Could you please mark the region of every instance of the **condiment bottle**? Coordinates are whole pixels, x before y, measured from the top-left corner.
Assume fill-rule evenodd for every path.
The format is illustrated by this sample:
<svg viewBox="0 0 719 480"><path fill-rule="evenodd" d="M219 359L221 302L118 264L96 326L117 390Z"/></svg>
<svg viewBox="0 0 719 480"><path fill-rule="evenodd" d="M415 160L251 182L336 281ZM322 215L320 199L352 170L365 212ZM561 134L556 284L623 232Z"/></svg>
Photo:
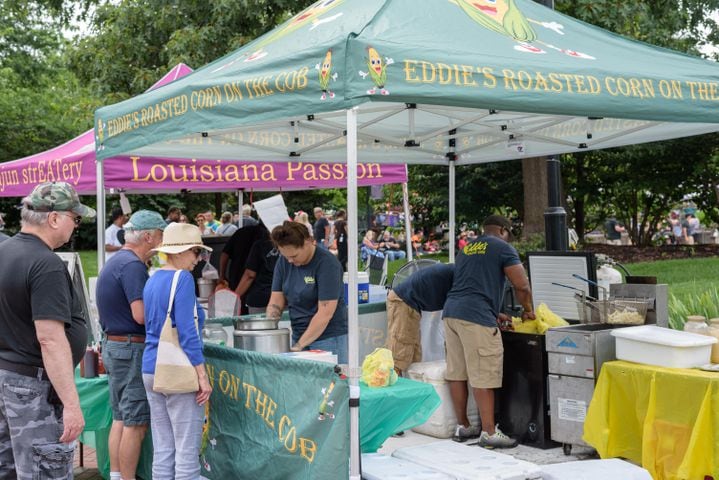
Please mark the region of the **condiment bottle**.
<svg viewBox="0 0 719 480"><path fill-rule="evenodd" d="M703 316L697 315L692 315L687 317L683 330L687 332L695 333L705 335L709 334L709 328L705 320L707 319Z"/></svg>
<svg viewBox="0 0 719 480"><path fill-rule="evenodd" d="M719 318L712 318L709 322L708 334L718 339L719 341ZM711 363L719 364L719 342L712 345L711 358Z"/></svg>

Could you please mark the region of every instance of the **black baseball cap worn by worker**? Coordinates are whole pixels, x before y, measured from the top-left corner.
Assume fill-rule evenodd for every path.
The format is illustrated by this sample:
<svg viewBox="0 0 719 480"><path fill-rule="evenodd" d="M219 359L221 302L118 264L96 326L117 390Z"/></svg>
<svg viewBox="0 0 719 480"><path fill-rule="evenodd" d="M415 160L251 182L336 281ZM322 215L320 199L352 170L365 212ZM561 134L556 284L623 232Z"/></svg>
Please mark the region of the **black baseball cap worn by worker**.
<svg viewBox="0 0 719 480"><path fill-rule="evenodd" d="M509 237L510 241L514 239L514 236L512 232L512 225L509 219L500 215L493 214L489 216L485 219L483 223L483 227L491 225L498 226L507 230Z"/></svg>

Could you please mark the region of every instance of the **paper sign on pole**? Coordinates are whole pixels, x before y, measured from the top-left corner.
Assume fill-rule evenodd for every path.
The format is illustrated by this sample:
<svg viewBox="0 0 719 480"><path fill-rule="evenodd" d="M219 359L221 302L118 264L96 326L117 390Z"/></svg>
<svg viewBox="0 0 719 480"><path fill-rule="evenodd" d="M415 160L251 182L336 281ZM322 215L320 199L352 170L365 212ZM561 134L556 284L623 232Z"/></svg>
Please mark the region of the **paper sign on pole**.
<svg viewBox="0 0 719 480"><path fill-rule="evenodd" d="M253 204L258 216L262 221L270 232L275 227L290 219L282 195L279 194L266 199L257 201Z"/></svg>

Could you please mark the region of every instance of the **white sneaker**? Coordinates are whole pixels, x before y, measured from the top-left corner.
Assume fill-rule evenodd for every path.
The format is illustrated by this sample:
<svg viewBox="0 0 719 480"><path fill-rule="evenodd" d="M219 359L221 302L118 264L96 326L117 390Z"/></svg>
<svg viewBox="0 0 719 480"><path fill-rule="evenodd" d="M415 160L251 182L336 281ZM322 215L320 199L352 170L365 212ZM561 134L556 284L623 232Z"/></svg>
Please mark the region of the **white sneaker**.
<svg viewBox="0 0 719 480"><path fill-rule="evenodd" d="M467 441L467 440L476 438L480 436L480 427L471 425L468 428L458 424L456 427L452 440L462 443Z"/></svg>
<svg viewBox="0 0 719 480"><path fill-rule="evenodd" d="M494 435L489 435L486 431L482 431L481 436L480 434L478 445L487 449L504 448L512 448L516 447L518 443L517 440L511 438L505 434L496 426Z"/></svg>

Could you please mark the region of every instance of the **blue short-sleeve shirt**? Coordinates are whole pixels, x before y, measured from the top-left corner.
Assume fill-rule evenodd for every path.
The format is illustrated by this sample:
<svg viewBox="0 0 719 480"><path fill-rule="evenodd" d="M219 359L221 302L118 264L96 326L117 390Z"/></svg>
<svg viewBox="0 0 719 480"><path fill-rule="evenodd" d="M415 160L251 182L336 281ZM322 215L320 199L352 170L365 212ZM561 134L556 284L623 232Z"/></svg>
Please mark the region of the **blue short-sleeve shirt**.
<svg viewBox="0 0 719 480"><path fill-rule="evenodd" d="M280 256L276 263L272 285L272 291L281 291L287 300L293 333L298 332L301 336L318 310L318 302L325 300L338 300L337 308L325 330L317 340L335 337L347 333L347 310L344 299L343 269L336 257L330 251L320 248L315 248L315 254L308 264L300 266L291 265L284 257Z"/></svg>
<svg viewBox="0 0 719 480"><path fill-rule="evenodd" d="M145 326L134 321L130 306L134 301L143 299L143 289L148 278L147 267L133 251L126 249L121 249L110 258L99 274L96 290L96 297L100 323L105 333L115 335L134 334L145 335Z"/></svg>
<svg viewBox="0 0 719 480"><path fill-rule="evenodd" d="M517 251L511 245L499 238L492 236L482 236L465 246L457 257L453 284L447 296L442 316L456 318L490 327L497 325L496 321L501 305L501 301L505 283L505 276L504 269L521 263Z"/></svg>

